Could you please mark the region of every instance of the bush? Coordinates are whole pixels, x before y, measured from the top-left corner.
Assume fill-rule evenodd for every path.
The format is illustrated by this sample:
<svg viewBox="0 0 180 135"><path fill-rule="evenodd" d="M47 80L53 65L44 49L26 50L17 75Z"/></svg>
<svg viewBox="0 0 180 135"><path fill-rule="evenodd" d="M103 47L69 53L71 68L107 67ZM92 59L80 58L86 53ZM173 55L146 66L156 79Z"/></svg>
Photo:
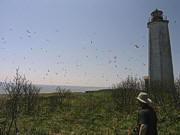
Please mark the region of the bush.
<svg viewBox="0 0 180 135"><path fill-rule="evenodd" d="M135 108L136 110L136 106L134 104L135 100L135 96L136 98L138 92L141 90L145 90L145 85L143 81L141 80L143 79L139 79L135 77L128 76L126 79L115 85L113 85L112 96L113 99L116 107L116 111L117 110L120 112L126 112L130 113L134 111Z"/></svg>
<svg viewBox="0 0 180 135"><path fill-rule="evenodd" d="M9 132L15 133L13 134L18 133L17 121L20 113L23 112L23 107L26 113L26 111L28 112L33 111L34 108L36 104L36 100L40 89L34 86L27 80L26 80L25 76L20 75L19 73L19 69L16 70L16 74L13 79L14 80L7 82L6 80L2 85L2 87L5 92L4 98L4 103L1 102L5 108L2 113L3 118L5 118L4 122L2 126L2 132L7 134L8 135L11 133ZM14 123L14 128L13 126ZM2 101L2 98L1 99Z"/></svg>
<svg viewBox="0 0 180 135"><path fill-rule="evenodd" d="M69 105L70 101L71 97L72 97L72 93L71 93L70 89L65 89L58 86L56 89L57 96L58 100L57 98L57 103L60 105L58 106L62 106L65 102L66 99L68 101L66 101Z"/></svg>
<svg viewBox="0 0 180 135"><path fill-rule="evenodd" d="M178 93L180 94L180 75L177 79L176 77L175 83L175 87Z"/></svg>

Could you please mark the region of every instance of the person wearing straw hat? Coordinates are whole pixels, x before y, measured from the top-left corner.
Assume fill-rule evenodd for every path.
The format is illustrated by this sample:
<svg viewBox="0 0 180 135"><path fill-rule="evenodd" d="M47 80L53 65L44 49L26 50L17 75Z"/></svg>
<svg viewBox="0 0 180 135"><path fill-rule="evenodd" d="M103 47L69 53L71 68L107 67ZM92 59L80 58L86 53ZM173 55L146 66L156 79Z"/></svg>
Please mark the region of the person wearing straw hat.
<svg viewBox="0 0 180 135"><path fill-rule="evenodd" d="M148 94L144 92L140 92L136 99L137 99L141 108L138 113L138 117L137 121L138 127L137 135L158 135L157 130L157 118L156 113L151 105L152 104L152 100L148 97Z"/></svg>

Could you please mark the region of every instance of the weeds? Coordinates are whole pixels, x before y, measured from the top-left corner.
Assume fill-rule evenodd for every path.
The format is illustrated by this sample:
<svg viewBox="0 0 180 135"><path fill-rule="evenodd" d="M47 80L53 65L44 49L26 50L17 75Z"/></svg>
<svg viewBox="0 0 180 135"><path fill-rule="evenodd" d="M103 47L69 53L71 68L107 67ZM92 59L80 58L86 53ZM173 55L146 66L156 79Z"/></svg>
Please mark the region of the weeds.
<svg viewBox="0 0 180 135"><path fill-rule="evenodd" d="M0 116L1 134L16 134L18 131L21 135L25 134L29 135L34 134L38 135L69 134L103 134L120 135L131 134L132 131L136 124L137 113L138 107L136 103L136 97L140 91L145 91L145 87L143 82L141 79L130 77L118 84L113 86L113 89L99 91L91 93L73 93L69 90L57 87L57 93L45 94L39 94L40 89L35 87L17 72L13 82L7 82L3 84L6 94L0 96ZM175 135L179 133L180 125L180 101L179 103L180 96L178 92L174 91L172 92L168 91L164 92L156 90L157 91L149 91L149 94L153 102L153 105L156 110L158 117L158 128L159 134L167 135L171 134ZM179 81L178 80L175 85L179 89Z"/></svg>

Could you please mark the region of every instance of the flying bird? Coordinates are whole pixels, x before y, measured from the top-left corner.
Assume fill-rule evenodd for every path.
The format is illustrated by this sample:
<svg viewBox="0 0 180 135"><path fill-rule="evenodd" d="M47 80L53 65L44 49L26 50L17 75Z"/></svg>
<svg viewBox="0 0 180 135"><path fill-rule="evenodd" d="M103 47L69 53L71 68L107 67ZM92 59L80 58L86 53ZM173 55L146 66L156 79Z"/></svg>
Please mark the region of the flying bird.
<svg viewBox="0 0 180 135"><path fill-rule="evenodd" d="M139 48L139 46L137 45L133 45L137 48Z"/></svg>
<svg viewBox="0 0 180 135"><path fill-rule="evenodd" d="M30 34L31 32L28 30L25 31Z"/></svg>
<svg viewBox="0 0 180 135"><path fill-rule="evenodd" d="M54 31L59 32L59 30L57 29Z"/></svg>
<svg viewBox="0 0 180 135"><path fill-rule="evenodd" d="M44 40L47 42L49 42L49 39Z"/></svg>

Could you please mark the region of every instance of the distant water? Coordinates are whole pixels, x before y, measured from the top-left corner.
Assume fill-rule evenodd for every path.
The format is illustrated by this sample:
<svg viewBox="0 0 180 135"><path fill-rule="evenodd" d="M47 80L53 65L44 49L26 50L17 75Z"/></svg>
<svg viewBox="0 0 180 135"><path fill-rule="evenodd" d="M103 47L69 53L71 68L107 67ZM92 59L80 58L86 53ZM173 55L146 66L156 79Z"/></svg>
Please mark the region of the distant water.
<svg viewBox="0 0 180 135"><path fill-rule="evenodd" d="M108 89L108 87L93 87L79 86L68 86L62 85L59 87L63 88L72 90L70 91L73 92L79 92L92 91L104 89ZM57 86L60 86L58 85L41 85L37 84L39 85L34 85L36 86L40 88L41 88L40 94L41 93L51 93L56 92L56 90ZM2 87L0 87L0 93L4 93L2 89Z"/></svg>
<svg viewBox="0 0 180 135"><path fill-rule="evenodd" d="M78 86L67 86L63 85L59 87L67 89L69 89L73 92L78 92L93 91L102 89L106 89L109 87L92 87ZM41 88L41 93L51 93L56 92L57 85L36 85L36 86Z"/></svg>

